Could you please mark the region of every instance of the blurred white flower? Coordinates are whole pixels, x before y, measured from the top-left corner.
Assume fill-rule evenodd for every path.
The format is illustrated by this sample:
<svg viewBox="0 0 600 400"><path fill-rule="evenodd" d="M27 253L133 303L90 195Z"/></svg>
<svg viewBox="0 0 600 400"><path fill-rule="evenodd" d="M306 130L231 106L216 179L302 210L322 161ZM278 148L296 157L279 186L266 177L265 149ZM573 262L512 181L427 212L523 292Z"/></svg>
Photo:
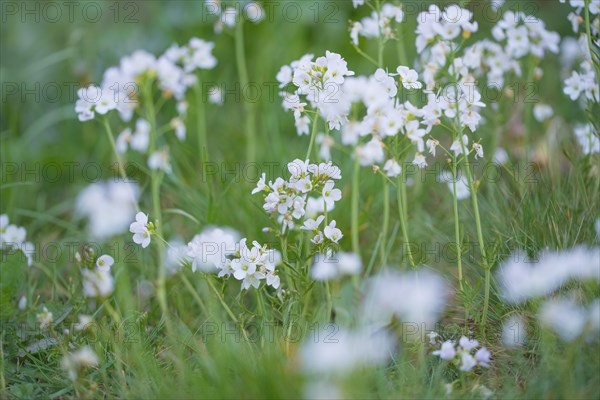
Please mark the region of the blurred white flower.
<svg viewBox="0 0 600 400"><path fill-rule="evenodd" d="M79 370L87 368L92 368L97 366L99 362L97 355L89 346L85 346L76 351L68 354L62 359L61 367L67 372L69 379L73 380L73 381L77 379Z"/></svg>
<svg viewBox="0 0 600 400"><path fill-rule="evenodd" d="M318 341L312 337L303 344L300 350L300 365L304 371L319 375L340 374L347 373L358 367L380 365L386 362L394 348L394 339L385 331L381 330L375 333L364 331L353 332L340 329L335 329L333 334L329 328L318 332Z"/></svg>
<svg viewBox="0 0 600 400"><path fill-rule="evenodd" d="M45 329L50 327L54 321L52 312L51 312L44 306L41 313L36 314L36 318L40 325L40 329Z"/></svg>
<svg viewBox="0 0 600 400"><path fill-rule="evenodd" d="M541 297L553 292L572 279L579 280L594 280L600 283L600 249L580 246L568 250L543 252L539 254L537 262L529 261L526 255L522 253L515 253L499 267L498 278L502 295L508 302L518 304L532 298Z"/></svg>
<svg viewBox="0 0 600 400"><path fill-rule="evenodd" d="M109 237L126 231L127 227L134 216L136 211L136 204L139 194L139 190L137 185L133 183L126 183L119 180L93 183L80 192L76 201L76 210L77 214L88 218L88 224L87 228L90 235L96 239L105 239Z"/></svg>
<svg viewBox="0 0 600 400"><path fill-rule="evenodd" d="M311 276L316 280L320 281L336 279L346 275L355 275L361 272L362 267L362 263L359 256L353 253L340 252L334 255L332 254L317 254L315 257L315 262L311 268Z"/></svg>
<svg viewBox="0 0 600 400"><path fill-rule="evenodd" d="M197 235L188 243L186 254L191 261L191 267L192 271L199 270L203 272L216 272L226 267L227 256L235 253L237 249L236 245L240 239L240 234L231 228L223 227L214 227L208 226Z"/></svg>

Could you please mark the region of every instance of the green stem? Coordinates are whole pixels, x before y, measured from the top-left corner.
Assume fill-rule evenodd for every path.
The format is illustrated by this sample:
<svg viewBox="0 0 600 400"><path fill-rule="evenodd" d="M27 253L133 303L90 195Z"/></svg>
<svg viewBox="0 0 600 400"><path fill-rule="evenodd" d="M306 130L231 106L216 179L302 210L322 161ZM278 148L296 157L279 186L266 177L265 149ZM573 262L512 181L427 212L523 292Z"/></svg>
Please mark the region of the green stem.
<svg viewBox="0 0 600 400"><path fill-rule="evenodd" d="M597 80L600 79L600 67L598 64L597 60L594 60L595 51L593 45L591 33L589 8L590 0L585 0L585 23L586 33L590 54L590 58L594 67L596 71L596 76Z"/></svg>
<svg viewBox="0 0 600 400"><path fill-rule="evenodd" d="M474 212L478 243L479 247L485 274L484 304L482 316L481 327L482 334L485 334L485 330L487 319L487 314L489 303L490 290L491 280L490 267L488 263L482 231L481 221L478 203L477 191L474 182L470 167L467 161L469 152L468 152L462 139L462 127L458 120L459 139L465 159L465 167L467 174L468 183Z"/></svg>
<svg viewBox="0 0 600 400"><path fill-rule="evenodd" d="M387 239L389 224L390 203L389 200L389 184L385 175L383 177L383 194L384 198L383 211L383 222L381 235L380 247L381 265L385 266L387 262L386 256L387 244Z"/></svg>
<svg viewBox="0 0 600 400"><path fill-rule="evenodd" d="M453 187L453 209L454 219L455 241L457 257L459 287L462 292L463 289L463 284L462 261L462 248L460 235L459 222L458 206L457 191L457 160L455 154L452 157L452 165Z"/></svg>
<svg viewBox="0 0 600 400"><path fill-rule="evenodd" d="M411 245L408 232L407 225L407 216L404 191L406 183L404 177L403 173L398 176L397 193L397 199L402 235L406 244L406 250L409 263L411 268L415 269L415 264L412 253Z"/></svg>
<svg viewBox="0 0 600 400"><path fill-rule="evenodd" d="M164 251L165 247L163 242L159 240L157 243L158 263L157 280L157 296L161 310L169 336L173 337L173 329L169 315L166 291L166 273L164 263ZM160 193L160 187L162 179L162 171L158 170L151 170L151 194L153 213L153 218L158 221L155 228L157 233L160 238L164 238L163 229L163 222L161 214ZM151 154L155 151L157 146L156 117L152 95L152 85L147 85L145 92L145 101L148 120L151 126L151 130L149 152Z"/></svg>
<svg viewBox="0 0 600 400"><path fill-rule="evenodd" d="M312 149L314 144L318 129L318 125L319 111L317 110L313 119L313 123L309 145L305 159L306 160L310 160Z"/></svg>
<svg viewBox="0 0 600 400"><path fill-rule="evenodd" d="M352 185L351 212L351 224L352 244L353 252L360 257L359 232L359 195L360 173L360 164L357 156L354 162Z"/></svg>
<svg viewBox="0 0 600 400"><path fill-rule="evenodd" d="M241 19L236 26L235 37L235 47L236 60L241 88L242 95L248 87L249 80L245 54L244 29L243 19ZM244 106L246 114L246 138L247 162L253 162L256 158L256 118L253 103L244 100Z"/></svg>
<svg viewBox="0 0 600 400"><path fill-rule="evenodd" d="M207 143L207 132L205 112L205 106L202 97L202 93L200 83L200 81L198 81L195 86L195 94L197 105L197 125L198 139L199 151L198 155L202 160L204 166L208 161L207 156L205 159L205 153L208 154Z"/></svg>

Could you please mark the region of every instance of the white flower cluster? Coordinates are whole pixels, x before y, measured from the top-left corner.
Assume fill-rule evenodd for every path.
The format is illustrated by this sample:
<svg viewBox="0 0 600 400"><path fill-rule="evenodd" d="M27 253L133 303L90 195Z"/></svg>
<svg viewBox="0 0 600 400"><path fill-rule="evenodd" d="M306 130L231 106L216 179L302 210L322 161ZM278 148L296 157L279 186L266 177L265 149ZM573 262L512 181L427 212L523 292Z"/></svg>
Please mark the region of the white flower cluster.
<svg viewBox="0 0 600 400"><path fill-rule="evenodd" d="M258 23L265 18L265 11L259 3L255 2L239 3L241 2L233 2L232 6L223 8L221 0L205 0L206 11L210 14L217 16L218 18L214 25L214 31L217 33L222 33L225 27L231 28L236 26L241 20L242 17L253 23Z"/></svg>
<svg viewBox="0 0 600 400"><path fill-rule="evenodd" d="M40 329L46 329L50 327L54 321L53 317L53 313L48 310L47 307L43 306L42 312L37 314L36 317L37 320L40 325Z"/></svg>
<svg viewBox="0 0 600 400"><path fill-rule="evenodd" d="M236 279L242 281L241 288L248 289L252 286L259 289L261 280L265 280L267 285L272 287L278 289L280 285L280 278L276 272L276 267L281 264L282 260L281 255L278 250L269 249L265 246L261 245L256 241L252 241L252 248L246 245L247 238L242 238L238 245L236 253L230 259L226 259L224 266L218 274L219 277L228 277L232 276Z"/></svg>
<svg viewBox="0 0 600 400"><path fill-rule="evenodd" d="M0 214L0 250L21 250L28 260L28 265L31 266L33 255L35 249L33 243L26 241L26 229L9 223L9 219L7 214Z"/></svg>
<svg viewBox="0 0 600 400"><path fill-rule="evenodd" d="M553 252L545 252L539 255L536 263L527 260L526 255L519 253L512 256L513 259L504 263L499 270L498 275L502 295L508 303L521 304L531 299L547 297L573 280L582 282L589 281L600 283L600 249L580 246L568 250ZM597 339L597 333L600 329L600 298L586 306L577 304L574 299L565 295L545 300L542 304L538 316L541 323L550 327L564 340L571 341L578 337L584 332L588 334L588 339Z"/></svg>
<svg viewBox="0 0 600 400"><path fill-rule="evenodd" d="M277 289L280 285L280 279L276 271L276 267L281 264L281 255L277 250L269 249L255 241L252 242L252 247L247 246L247 238L239 239L239 233L229 228L223 227L207 227L189 242L183 253L175 250L179 255L180 263L190 262L192 271L200 270L206 273L213 273L218 272L218 277L224 277L228 278L232 276L236 279L242 281L241 289L248 289L252 286L258 289L261 281L265 280L267 285Z"/></svg>
<svg viewBox="0 0 600 400"><path fill-rule="evenodd" d="M587 341L597 341L600 328L600 299L595 300L587 306L577 304L573 298L564 296L547 300L543 303L538 314L539 321L556 332L560 338L566 341L572 341L584 334Z"/></svg>
<svg viewBox="0 0 600 400"><path fill-rule="evenodd" d="M430 5L427 11L423 11L417 16L416 43L417 52L420 53L424 51L426 47L436 43L431 53L437 53L439 49L434 48L447 41L451 41L462 35L464 37L469 37L471 33L478 31L478 23L471 21L473 14L471 11L462 8L455 4L450 4L442 11L437 5Z"/></svg>
<svg viewBox="0 0 600 400"><path fill-rule="evenodd" d="M580 98L583 93L585 100L594 101L600 99L600 93L598 87L598 80L591 60L586 60L581 63L582 70L579 72L574 70L572 73L564 82L563 92L574 101Z"/></svg>
<svg viewBox="0 0 600 400"><path fill-rule="evenodd" d="M339 54L327 51L325 56L319 57L313 62L313 54L307 54L300 59L282 67L275 78L280 82L279 88L283 88L291 84L297 89L292 93L285 91L279 92L283 99L284 110L293 110L299 134L307 134L310 121L309 117L305 114L305 108L307 104L303 99L309 102L313 110L318 110L319 114L328 122L330 129L340 129L347 121L351 105L340 89L346 77L354 75L353 71L348 70L346 61Z"/></svg>
<svg viewBox="0 0 600 400"><path fill-rule="evenodd" d="M395 30L397 29L396 25L404 21L404 13L400 7L387 3L383 4L379 13L376 11L372 11L371 15L366 17L362 18L360 22L353 22L351 28L351 38L353 43L358 46L359 42L359 36L362 36L366 38L378 38L382 36L387 39L395 38L396 34Z"/></svg>
<svg viewBox="0 0 600 400"><path fill-rule="evenodd" d="M126 183L120 180L93 183L88 186L78 194L76 202L76 214L87 217L88 221L87 231L94 239L105 239L125 231L129 223L135 214L136 210L136 205L139 195L139 189L137 185L133 183Z"/></svg>
<svg viewBox="0 0 600 400"><path fill-rule="evenodd" d="M569 5L576 10L574 10L568 14L567 19L571 22L573 31L574 33L578 33L580 29L580 25L582 25L584 21L584 17L582 15L585 5L585 0L569 0ZM597 16L590 24L590 28L593 40L598 41L598 33L600 29L600 16ZM600 0L590 0L588 5L591 16L600 14ZM565 3L565 0L560 0L561 3Z"/></svg>
<svg viewBox="0 0 600 400"><path fill-rule="evenodd" d="M506 11L503 16L494 27L492 30L492 35L497 42L504 44L504 52L510 59L519 59L529 54L539 58L543 58L546 51L554 53L558 53L560 40L560 36L558 33L546 30L545 25L543 21L533 16L529 16L521 12Z"/></svg>
<svg viewBox="0 0 600 400"><path fill-rule="evenodd" d="M439 356L442 360L451 361L458 366L460 371L468 372L477 366L488 368L489 366L491 354L486 347L482 347L476 351L474 355L471 353L475 348L479 346L479 342L474 339L470 339L465 336L461 336L457 345L452 341L447 341L443 342L440 349L433 352L432 354Z"/></svg>
<svg viewBox="0 0 600 400"><path fill-rule="evenodd" d="M576 247L568 250L553 252L549 251L539 254L537 261L530 261L525 253L514 253L510 259L501 265L498 274L498 280L500 284L503 298L509 303L520 304L530 299L549 295L573 279L583 281L588 280L600 282L600 248Z"/></svg>
<svg viewBox="0 0 600 400"><path fill-rule="evenodd" d="M211 54L214 44L198 38L192 38L186 46L173 45L162 55L157 58L152 54L144 50L137 50L132 54L122 58L119 65L107 69L99 86L92 85L78 90L78 99L76 103L75 110L80 121L85 121L93 119L96 113L103 115L112 110L117 110L122 120L126 122L131 120L139 103L139 85L146 79L156 79L158 87L166 98L174 97L177 101L183 101L187 89L196 83L195 71L199 69L213 69L216 65L218 60Z"/></svg>
<svg viewBox="0 0 600 400"><path fill-rule="evenodd" d="M338 243L343 236L341 230L336 227L336 220L331 220L321 232L320 225L324 221L326 213L334 209L335 202L341 200L341 191L335 187L335 180L341 179L341 172L339 168L331 163L310 164L309 160L304 161L297 159L288 164L288 170L291 176L288 180L278 177L274 182L270 181L267 185L264 172L252 194L261 193L265 194L263 209L269 213L277 216L277 221L282 227L282 233L298 228L298 221L304 221L299 229L308 231L314 234L311 240L315 245Z"/></svg>
<svg viewBox="0 0 600 400"><path fill-rule="evenodd" d="M188 243L185 256L191 262L191 268L194 273L197 270L208 273L213 273L227 268L227 256L236 252L236 246L240 239L239 233L232 229L225 227L216 227L210 226L205 228Z"/></svg>

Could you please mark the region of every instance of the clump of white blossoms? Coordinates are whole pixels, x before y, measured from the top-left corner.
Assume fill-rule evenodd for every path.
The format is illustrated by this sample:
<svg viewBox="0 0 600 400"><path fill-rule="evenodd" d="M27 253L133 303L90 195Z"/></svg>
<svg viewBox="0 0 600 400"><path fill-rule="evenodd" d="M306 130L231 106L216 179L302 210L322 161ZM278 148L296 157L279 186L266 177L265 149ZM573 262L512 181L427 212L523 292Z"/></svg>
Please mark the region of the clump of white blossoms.
<svg viewBox="0 0 600 400"><path fill-rule="evenodd" d="M88 221L87 230L92 238L101 240L124 232L136 213L136 206L139 196L139 189L137 185L133 183L127 183L120 180L116 181L110 181L93 183L85 188L78 194L76 202L76 214L87 217Z"/></svg>
<svg viewBox="0 0 600 400"><path fill-rule="evenodd" d="M443 360L450 361L459 368L460 371L466 372L471 371L475 366L489 367L491 354L489 350L485 347L481 347L473 354L472 352L479 346L479 342L474 339L470 339L462 335L457 345L452 341L446 341L442 343L440 349L433 352L432 354L438 356Z"/></svg>
<svg viewBox="0 0 600 400"><path fill-rule="evenodd" d="M288 180L278 177L274 182L270 181L266 185L266 177L264 173L251 194L261 193L264 197L263 209L269 213L277 224L281 225L281 234L296 229L305 230L312 233L312 243L323 248L329 247L333 244L337 244L343 235L340 229L336 227L336 221L332 220L324 223L327 213L334 209L335 203L341 199L341 191L335 187L335 181L341 179L341 170L330 162L315 164L297 159L288 164L288 170L291 176ZM323 223L324 229L320 230Z"/></svg>
<svg viewBox="0 0 600 400"><path fill-rule="evenodd" d="M597 333L600 329L600 320L599 316L600 298L587 305L578 305L574 298L578 296L569 297L561 296L549 298L548 297L572 281L600 283L600 249L579 246L568 250L556 252L547 251L540 254L535 262L530 261L523 253L513 254L512 259L503 264L498 273L498 277L502 296L508 303L521 304L533 299L547 298L541 305L538 314L538 319L542 324L551 328L565 341L572 341L586 332L588 340L597 340Z"/></svg>
<svg viewBox="0 0 600 400"><path fill-rule="evenodd" d="M600 263L600 248L575 247L571 249L557 252L547 251L538 255L535 261L530 261L526 254L520 252L514 254L500 266L498 273L498 280L500 284L501 294L506 301L513 304L521 304L531 299L548 295L565 285L571 280L584 281L595 281L600 283L600 271L598 267Z"/></svg>
<svg viewBox="0 0 600 400"><path fill-rule="evenodd" d="M78 375L81 370L98 366L99 361L95 352L88 346L85 346L76 351L69 353L63 357L61 365L63 369L67 372L69 379L73 381L77 379Z"/></svg>
<svg viewBox="0 0 600 400"><path fill-rule="evenodd" d="M139 104L139 87L155 81L162 94L166 99L174 97L179 102L185 101L185 92L198 81L193 73L198 70L215 68L218 60L211 54L215 44L198 38L192 38L187 45L181 46L174 44L158 57L144 50L138 50L131 54L122 58L118 66L111 67L105 71L102 82L98 87L93 85L77 90L78 98L75 108L80 121L94 120L95 114L105 115L112 110L117 110L122 120L126 122L131 120Z"/></svg>
<svg viewBox="0 0 600 400"><path fill-rule="evenodd" d="M14 251L19 250L26 256L29 267L32 264L35 247L32 242L26 241L27 232L25 228L14 224L10 224L8 214L0 214L0 250Z"/></svg>
<svg viewBox="0 0 600 400"><path fill-rule="evenodd" d="M401 7L388 3L382 5L380 12L372 11L371 15L363 18L358 22L351 22L351 29L350 34L352 42L355 46L359 46L359 36L367 38L377 38L382 37L386 39L392 39L397 36L398 24L402 23L404 19L404 13Z"/></svg>
<svg viewBox="0 0 600 400"><path fill-rule="evenodd" d="M268 286L278 289L280 285L280 278L277 274L276 267L281 264L282 260L281 255L277 250L268 248L264 245L260 245L257 241L252 241L252 247L247 246L247 238L242 238L237 246L237 249L230 259L227 259L218 275L220 277L233 277L242 282L241 289L248 289L252 286L258 289L262 280L264 280Z"/></svg>
<svg viewBox="0 0 600 400"><path fill-rule="evenodd" d="M205 10L208 14L217 16L218 18L214 25L214 31L217 33L221 33L226 28L233 28L244 20L257 24L266 18L266 12L260 3L252 1L243 3L237 2L232 2L230 6L223 5L221 0L204 0L204 6Z"/></svg>
<svg viewBox="0 0 600 400"><path fill-rule="evenodd" d="M299 135L308 133L310 122L306 108L308 100L312 113L317 112L328 124L330 129L340 129L348 120L351 105L340 89L346 77L354 75L353 71L348 70L346 61L338 54L327 51L325 56L319 57L313 62L313 54L308 54L288 65L283 66L278 73L276 78L280 84L280 89L289 86L295 87L293 93L283 91L279 94L283 97L283 106L285 110L293 111Z"/></svg>

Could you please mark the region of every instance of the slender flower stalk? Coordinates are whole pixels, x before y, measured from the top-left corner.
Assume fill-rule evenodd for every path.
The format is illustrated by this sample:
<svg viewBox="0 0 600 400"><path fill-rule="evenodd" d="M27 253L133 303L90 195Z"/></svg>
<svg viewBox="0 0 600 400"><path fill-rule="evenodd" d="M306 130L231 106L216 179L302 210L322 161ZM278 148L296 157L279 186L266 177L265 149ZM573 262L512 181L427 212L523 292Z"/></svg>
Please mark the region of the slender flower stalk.
<svg viewBox="0 0 600 400"><path fill-rule="evenodd" d="M205 105L203 101L203 97L201 87L199 79L194 88L194 91L196 99L197 121L198 143L199 147L199 151L198 155L203 161L204 166L209 161L207 158L209 153L207 147L208 146L207 139L206 116L205 109Z"/></svg>
<svg viewBox="0 0 600 400"><path fill-rule="evenodd" d="M401 227L402 235L406 244L406 251L410 267L414 269L416 266L413 257L412 253L407 225L407 220L405 188L406 183L404 177L403 171L398 177L397 184L397 201Z"/></svg>
<svg viewBox="0 0 600 400"><path fill-rule="evenodd" d="M165 247L163 241L157 241L158 262L157 283L157 295L162 314L166 325L167 330L171 335L173 331L168 309L166 290L166 272L164 262L164 253ZM162 217L160 199L160 186L162 181L163 173L160 169L153 169L151 172L151 195L154 218L158 221L155 228L159 237L163 238ZM149 152L151 155L156 149L156 141L157 137L156 122L156 117L152 95L152 86L151 82L145 87L145 98L147 118L151 126Z"/></svg>
<svg viewBox="0 0 600 400"><path fill-rule="evenodd" d="M244 21L242 17L237 24L235 34L236 60L238 68L238 72L242 93L248 87L249 81L245 54L244 29ZM253 103L244 100L244 105L246 116L246 136L247 140L246 144L247 156L247 161L250 162L255 161L256 157L256 121L255 108Z"/></svg>
<svg viewBox="0 0 600 400"><path fill-rule="evenodd" d="M360 163L358 157L356 157L354 163L352 183L351 211L351 222L352 244L352 248L354 253L360 257L359 232L359 200L360 170Z"/></svg>
<svg viewBox="0 0 600 400"><path fill-rule="evenodd" d="M311 158L312 148L313 148L317 133L318 129L318 125L319 111L317 110L313 119L310 141L309 140L309 145L305 159L306 160L310 160Z"/></svg>
<svg viewBox="0 0 600 400"><path fill-rule="evenodd" d="M464 289L463 288L462 257L462 248L460 235L459 222L458 206L457 191L457 157L453 154L452 156L451 165L453 181L453 212L454 220L455 242L457 257L458 277L460 290Z"/></svg>
<svg viewBox="0 0 600 400"><path fill-rule="evenodd" d="M389 226L390 203L389 198L389 184L387 180L387 176L383 175L383 215L383 222L381 235L380 248L381 265L385 266L387 262L387 255L386 251L387 247L387 237Z"/></svg>

